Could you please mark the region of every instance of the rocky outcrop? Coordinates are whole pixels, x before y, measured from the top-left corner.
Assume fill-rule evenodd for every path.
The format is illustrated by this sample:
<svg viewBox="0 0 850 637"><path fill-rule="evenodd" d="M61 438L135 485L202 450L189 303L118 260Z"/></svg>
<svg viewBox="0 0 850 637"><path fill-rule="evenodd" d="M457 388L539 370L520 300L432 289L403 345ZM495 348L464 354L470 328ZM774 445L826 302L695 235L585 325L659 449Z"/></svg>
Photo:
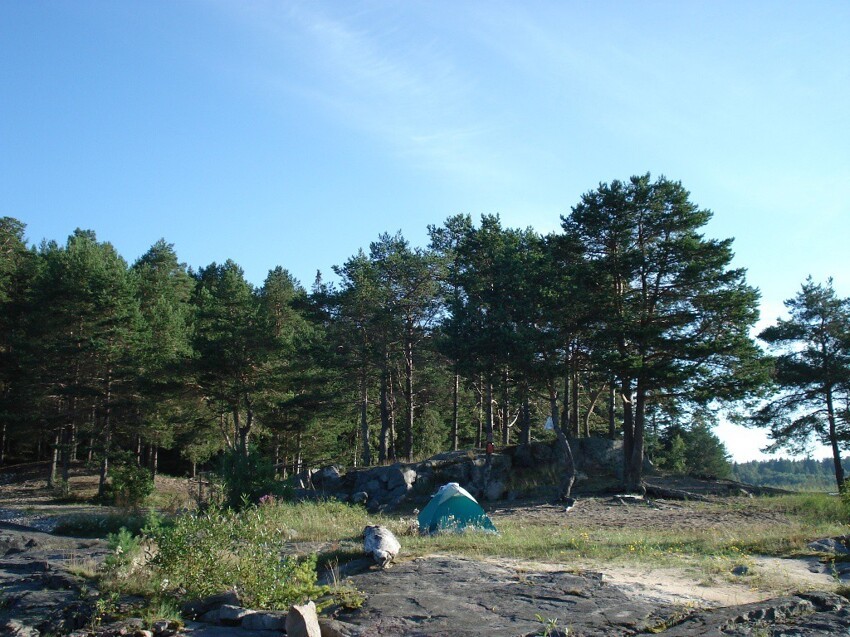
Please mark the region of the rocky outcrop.
<svg viewBox="0 0 850 637"><path fill-rule="evenodd" d="M85 625L91 616L94 600L84 594L91 584L79 574L81 561L96 566L109 552L104 541L57 537L13 523L0 523L0 588L3 592L0 607L0 634L67 634Z"/></svg>
<svg viewBox="0 0 850 637"><path fill-rule="evenodd" d="M439 486L451 482L457 482L479 500L490 502L517 496L517 476L532 473L537 481L551 480L553 488L558 484L559 460L552 443L537 442L532 444L508 447L488 456L481 452L463 451L442 453L419 463L398 463L387 466L351 470L344 474L337 465L305 471L296 476L297 494L301 497L333 497L348 502L365 504L371 512L389 512L408 502L424 503ZM570 439L578 479L590 476L607 475L617 479L622 477L622 442L598 438Z"/></svg>

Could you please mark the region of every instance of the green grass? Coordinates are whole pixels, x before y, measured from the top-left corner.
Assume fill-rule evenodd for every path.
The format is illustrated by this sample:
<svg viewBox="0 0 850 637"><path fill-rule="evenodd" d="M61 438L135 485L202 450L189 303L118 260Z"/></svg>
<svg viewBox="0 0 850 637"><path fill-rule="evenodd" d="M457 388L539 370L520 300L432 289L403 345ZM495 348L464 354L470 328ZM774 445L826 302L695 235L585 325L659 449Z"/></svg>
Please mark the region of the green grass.
<svg viewBox="0 0 850 637"><path fill-rule="evenodd" d="M123 513L106 512L102 513L87 513L68 516L62 519L53 530L53 534L76 537L91 538L105 538L109 535L117 532L123 527L136 534L140 533L145 524L145 515L138 513Z"/></svg>
<svg viewBox="0 0 850 637"><path fill-rule="evenodd" d="M362 529L369 524L384 524L396 534L402 545L401 560L432 554L448 554L475 559L495 559L542 562L570 568L592 568L595 563L684 569L709 583L728 576L733 565L753 565L753 555L791 556L810 553L805 546L813 539L847 533L847 515L839 498L821 494L804 494L707 503L687 503L703 518L732 510L755 512L752 523L695 528L621 528L555 525L543 518L509 517L497 520L498 534L475 532L419 536L413 518L368 514L363 508L333 501L301 503L275 502L245 509L239 513L214 510L200 515L180 514L173 525L153 533L160 543L160 560L123 575L110 574L114 587L128 593L131 588L153 600L161 591L181 589L202 596L236 584L254 591L250 594L260 607L282 607L303 595L333 595L342 600L353 591L318 586L299 564L324 572L361 556ZM304 552L305 545L312 556L282 563L274 556ZM755 575L746 581L753 586L772 586ZM284 576L292 581L294 587L276 585Z"/></svg>

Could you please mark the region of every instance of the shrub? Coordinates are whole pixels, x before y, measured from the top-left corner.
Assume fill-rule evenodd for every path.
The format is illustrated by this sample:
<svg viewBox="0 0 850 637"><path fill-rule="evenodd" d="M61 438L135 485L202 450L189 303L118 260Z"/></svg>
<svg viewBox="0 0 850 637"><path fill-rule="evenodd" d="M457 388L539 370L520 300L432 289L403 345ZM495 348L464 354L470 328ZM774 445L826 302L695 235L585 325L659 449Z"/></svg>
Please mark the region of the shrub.
<svg viewBox="0 0 850 637"><path fill-rule="evenodd" d="M217 473L219 479L222 483L223 499L223 505L236 510L243 508L247 504L256 504L262 496L270 495L274 496L279 495L284 496L288 487L282 482L276 480L274 467L272 463L255 449L249 449L247 454L234 450L229 451L222 455Z"/></svg>
<svg viewBox="0 0 850 637"><path fill-rule="evenodd" d="M179 515L171 528L160 527L152 530L151 534L158 548L154 564L162 581L167 581L169 587L182 588L191 597L203 597L236 587L245 602L252 607L282 609L326 593L327 589L316 584L316 557L300 558L283 554L287 537L282 529L267 519L266 507L249 507L238 513L232 510L213 508L201 513Z"/></svg>
<svg viewBox="0 0 850 637"><path fill-rule="evenodd" d="M146 468L137 466L134 461L125 461L115 465L111 473L111 483L109 491L112 502L116 505L131 508L139 508L151 494L154 489L154 479Z"/></svg>

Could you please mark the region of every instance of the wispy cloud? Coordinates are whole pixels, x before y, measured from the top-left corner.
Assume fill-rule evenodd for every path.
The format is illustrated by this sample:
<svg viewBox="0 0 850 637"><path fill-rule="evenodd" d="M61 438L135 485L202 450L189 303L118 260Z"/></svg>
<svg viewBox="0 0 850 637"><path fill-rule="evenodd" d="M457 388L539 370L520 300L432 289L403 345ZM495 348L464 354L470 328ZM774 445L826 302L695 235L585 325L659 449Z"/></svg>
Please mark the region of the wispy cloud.
<svg viewBox="0 0 850 637"><path fill-rule="evenodd" d="M384 10L379 17L366 12L345 13L336 5L330 5L334 12L315 4L253 5L239 16L254 32L263 34L270 56L266 63L254 68L255 78L273 99L295 96L327 111L341 124L372 136L403 160L428 170L440 171L461 179L506 179L510 171L500 163L490 141L499 124L485 117L475 97L475 77L459 64L452 43L441 39L438 33L413 28L405 22L411 14L395 17Z"/></svg>

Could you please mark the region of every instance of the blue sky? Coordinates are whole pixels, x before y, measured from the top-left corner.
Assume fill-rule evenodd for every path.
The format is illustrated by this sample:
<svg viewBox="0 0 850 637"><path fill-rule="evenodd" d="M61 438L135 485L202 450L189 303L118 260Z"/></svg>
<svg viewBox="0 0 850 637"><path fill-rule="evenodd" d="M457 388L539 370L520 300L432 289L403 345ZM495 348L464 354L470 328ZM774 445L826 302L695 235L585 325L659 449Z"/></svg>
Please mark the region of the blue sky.
<svg viewBox="0 0 850 637"><path fill-rule="evenodd" d="M456 213L500 213L506 225L553 232L582 194L602 182L646 172L681 180L696 203L716 213L705 234L718 238L735 237L736 264L749 269L748 281L762 290L764 322L774 320L808 274L821 281L832 275L839 294L850 294L850 2L721 1L619 2L255 2L133 1L72 2L8 0L0 4L0 213L26 222L30 241L63 240L77 227L93 229L131 262L162 236L174 244L181 259L195 267L232 257L258 285L269 269L282 264L309 287L318 268L325 273L384 232L401 230L413 244L426 244L426 227ZM722 435L737 458L751 457L761 444L726 428Z"/></svg>

